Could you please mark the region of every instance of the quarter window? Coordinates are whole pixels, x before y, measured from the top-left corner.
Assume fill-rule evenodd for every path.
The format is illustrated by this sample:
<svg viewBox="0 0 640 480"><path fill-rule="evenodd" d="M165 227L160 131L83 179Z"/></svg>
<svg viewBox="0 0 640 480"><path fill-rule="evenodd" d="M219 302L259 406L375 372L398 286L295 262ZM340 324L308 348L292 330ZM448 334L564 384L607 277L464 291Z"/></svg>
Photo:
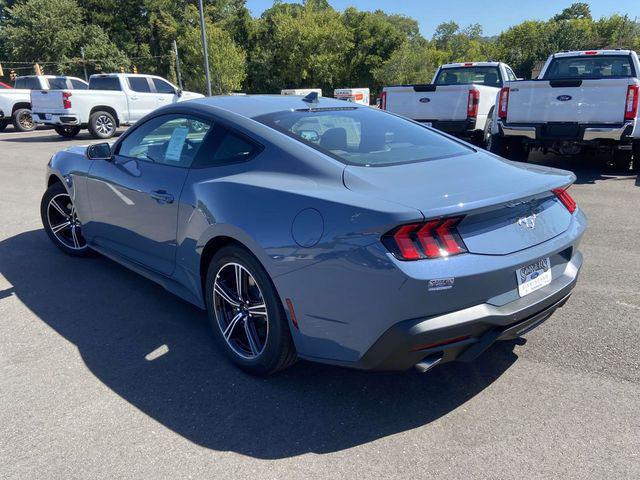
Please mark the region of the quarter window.
<svg viewBox="0 0 640 480"><path fill-rule="evenodd" d="M119 155L145 161L184 168L190 167L197 155L211 127L211 123L190 117L174 115L164 115L150 120L136 129L124 139L119 148Z"/></svg>

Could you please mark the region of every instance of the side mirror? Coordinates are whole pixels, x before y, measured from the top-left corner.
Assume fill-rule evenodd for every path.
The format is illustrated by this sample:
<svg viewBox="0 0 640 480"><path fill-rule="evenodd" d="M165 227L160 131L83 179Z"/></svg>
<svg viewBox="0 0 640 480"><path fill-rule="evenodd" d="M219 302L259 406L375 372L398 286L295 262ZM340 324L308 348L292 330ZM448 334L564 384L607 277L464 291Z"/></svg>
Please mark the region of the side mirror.
<svg viewBox="0 0 640 480"><path fill-rule="evenodd" d="M87 149L86 154L89 159L94 160L111 160L112 157L111 148L109 143L98 143L88 146Z"/></svg>
<svg viewBox="0 0 640 480"><path fill-rule="evenodd" d="M181 97L183 94L183 90L179 88L177 88L175 92L175 94L179 97Z"/></svg>

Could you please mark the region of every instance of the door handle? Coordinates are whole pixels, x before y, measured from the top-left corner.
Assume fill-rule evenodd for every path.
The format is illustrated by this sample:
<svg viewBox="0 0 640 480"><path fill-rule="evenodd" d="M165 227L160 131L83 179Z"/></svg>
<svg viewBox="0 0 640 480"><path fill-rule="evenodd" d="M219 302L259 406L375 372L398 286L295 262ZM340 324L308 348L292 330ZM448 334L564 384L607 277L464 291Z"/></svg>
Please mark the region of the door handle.
<svg viewBox="0 0 640 480"><path fill-rule="evenodd" d="M154 190L156 191L151 191L150 194L151 198L155 199L158 203L173 203L174 199L174 197L172 194L168 193L164 190Z"/></svg>
<svg viewBox="0 0 640 480"><path fill-rule="evenodd" d="M158 100L162 101L166 101L166 98L164 97L158 97L157 96Z"/></svg>
<svg viewBox="0 0 640 480"><path fill-rule="evenodd" d="M134 101L139 99L138 98L137 96L136 96L131 96L130 99Z"/></svg>

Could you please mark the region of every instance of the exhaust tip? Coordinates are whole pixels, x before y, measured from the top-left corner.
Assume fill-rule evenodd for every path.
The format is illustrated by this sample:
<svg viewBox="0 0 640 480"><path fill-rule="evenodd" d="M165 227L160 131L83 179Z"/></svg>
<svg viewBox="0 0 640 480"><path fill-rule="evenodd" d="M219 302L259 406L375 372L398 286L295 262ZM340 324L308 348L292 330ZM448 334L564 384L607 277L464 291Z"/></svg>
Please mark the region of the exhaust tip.
<svg viewBox="0 0 640 480"><path fill-rule="evenodd" d="M440 363L443 357L443 353L437 353L439 354L434 354L427 357L421 361L416 364L415 363L415 367L419 372L424 373L426 372L435 366Z"/></svg>

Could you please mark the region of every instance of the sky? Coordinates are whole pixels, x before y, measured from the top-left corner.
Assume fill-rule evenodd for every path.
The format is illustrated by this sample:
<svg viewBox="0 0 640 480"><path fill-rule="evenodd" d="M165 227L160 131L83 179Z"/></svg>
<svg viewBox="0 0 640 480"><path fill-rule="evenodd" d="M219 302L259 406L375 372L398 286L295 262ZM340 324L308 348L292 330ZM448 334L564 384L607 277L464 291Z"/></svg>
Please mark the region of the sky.
<svg viewBox="0 0 640 480"><path fill-rule="evenodd" d="M527 1L517 0L490 1L482 0L329 0L330 4L339 11L352 5L361 10L373 10L380 9L388 13L404 14L418 20L422 35L430 39L437 25L442 22L452 20L463 26L478 22L483 27L484 35L491 36L496 35L511 26L526 20L546 20L578 0L531 0ZM593 17L597 18L615 13L626 14L633 18L640 18L640 0L593 0L585 2L590 5ZM273 4L273 0L247 0L247 5L253 16L258 16Z"/></svg>

